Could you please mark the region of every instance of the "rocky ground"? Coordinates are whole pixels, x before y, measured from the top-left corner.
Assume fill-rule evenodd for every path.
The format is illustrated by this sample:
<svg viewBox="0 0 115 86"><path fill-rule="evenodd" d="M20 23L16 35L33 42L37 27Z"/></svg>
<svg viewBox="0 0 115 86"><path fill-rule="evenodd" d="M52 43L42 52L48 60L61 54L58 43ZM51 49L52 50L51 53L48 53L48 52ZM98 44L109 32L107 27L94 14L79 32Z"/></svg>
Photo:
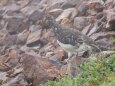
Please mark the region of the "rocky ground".
<svg viewBox="0 0 115 86"><path fill-rule="evenodd" d="M115 47L114 41L115 33L115 0L0 0L0 86L37 86L40 84L47 82L49 80L54 80L58 77L62 77L67 74L77 75L83 71L78 68L75 66L87 60L87 58L77 57L76 59L75 55L71 60L71 71L67 72L66 73L67 65L68 64L63 64L62 62L66 57L67 59L67 54L57 43L54 35L50 28L45 27L39 24L40 20L44 17L44 13L52 15L56 20L58 22L64 27L68 27L76 29L81 31L82 33L87 35L97 42L101 44L103 46L110 49ZM106 51L103 55L107 55L115 52Z"/></svg>

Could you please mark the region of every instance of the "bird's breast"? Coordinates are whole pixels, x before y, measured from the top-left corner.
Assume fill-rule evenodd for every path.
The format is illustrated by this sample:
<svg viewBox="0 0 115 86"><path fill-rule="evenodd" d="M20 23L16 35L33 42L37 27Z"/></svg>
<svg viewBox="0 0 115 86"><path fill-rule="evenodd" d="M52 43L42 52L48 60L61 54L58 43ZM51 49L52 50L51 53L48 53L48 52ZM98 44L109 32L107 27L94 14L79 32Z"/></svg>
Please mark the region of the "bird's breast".
<svg viewBox="0 0 115 86"><path fill-rule="evenodd" d="M58 44L67 52L75 53L77 49L76 47L70 44L66 44L62 43L61 42L57 40Z"/></svg>

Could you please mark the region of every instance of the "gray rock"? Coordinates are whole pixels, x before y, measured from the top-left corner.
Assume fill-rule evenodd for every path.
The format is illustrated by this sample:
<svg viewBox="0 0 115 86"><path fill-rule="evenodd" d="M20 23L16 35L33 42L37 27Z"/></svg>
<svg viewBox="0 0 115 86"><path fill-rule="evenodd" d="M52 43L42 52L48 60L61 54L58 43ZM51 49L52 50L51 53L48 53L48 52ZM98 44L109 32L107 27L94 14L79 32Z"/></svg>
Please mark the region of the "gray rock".
<svg viewBox="0 0 115 86"><path fill-rule="evenodd" d="M15 35L10 35L7 30L0 30L0 46L3 47L3 46L10 47L15 44L16 40L16 39Z"/></svg>
<svg viewBox="0 0 115 86"><path fill-rule="evenodd" d="M32 23L36 23L35 22L42 19L44 14L43 13L43 12L36 10L38 11L34 11L30 16L29 19Z"/></svg>
<svg viewBox="0 0 115 86"><path fill-rule="evenodd" d="M112 46L112 44L111 40L107 39L108 38L105 38L95 41L101 46L104 48L108 48L111 44Z"/></svg>
<svg viewBox="0 0 115 86"><path fill-rule="evenodd" d="M62 6L63 9L65 9L73 7L76 5L78 4L76 3L78 3L82 0L66 0L64 4Z"/></svg>
<svg viewBox="0 0 115 86"><path fill-rule="evenodd" d="M87 11L88 9L88 5L87 7L86 3L82 3L78 8L78 11L80 16L84 16L88 15Z"/></svg>
<svg viewBox="0 0 115 86"><path fill-rule="evenodd" d="M11 18L8 20L7 31L8 29L9 33L14 34L21 32L25 29L26 29L27 25L28 27L27 23L23 22L23 19L19 18Z"/></svg>
<svg viewBox="0 0 115 86"><path fill-rule="evenodd" d="M90 36L93 40L97 40L107 37L115 36L115 32L113 31L109 32L105 32L107 33L103 32L96 33Z"/></svg>
<svg viewBox="0 0 115 86"><path fill-rule="evenodd" d="M27 38L29 34L29 31L23 31L23 32L18 34L17 37L16 44L19 45L17 44L24 45L26 42Z"/></svg>
<svg viewBox="0 0 115 86"><path fill-rule="evenodd" d="M74 20L74 24L73 25L78 29L79 29L81 32L83 28L90 24L90 22L91 18L89 17L76 17Z"/></svg>

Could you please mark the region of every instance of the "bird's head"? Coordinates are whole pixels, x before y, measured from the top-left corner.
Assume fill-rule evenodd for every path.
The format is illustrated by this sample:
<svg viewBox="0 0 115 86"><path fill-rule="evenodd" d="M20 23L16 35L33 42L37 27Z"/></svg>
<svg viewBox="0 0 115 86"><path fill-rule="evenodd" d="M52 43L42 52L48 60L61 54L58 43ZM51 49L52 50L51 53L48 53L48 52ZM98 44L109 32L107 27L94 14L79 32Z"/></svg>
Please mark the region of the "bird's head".
<svg viewBox="0 0 115 86"><path fill-rule="evenodd" d="M43 27L47 29L48 28L52 28L52 25L53 27L56 23L55 19L50 15L48 14L44 16L40 23L40 25L44 26Z"/></svg>

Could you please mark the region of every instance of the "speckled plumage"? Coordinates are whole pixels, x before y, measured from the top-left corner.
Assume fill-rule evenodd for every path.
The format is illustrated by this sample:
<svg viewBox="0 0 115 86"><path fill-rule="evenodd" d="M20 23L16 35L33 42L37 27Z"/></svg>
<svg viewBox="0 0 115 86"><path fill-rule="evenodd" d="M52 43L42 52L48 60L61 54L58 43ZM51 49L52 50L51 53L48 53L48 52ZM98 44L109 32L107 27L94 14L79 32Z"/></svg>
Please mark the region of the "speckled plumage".
<svg viewBox="0 0 115 86"><path fill-rule="evenodd" d="M101 50L100 46L94 41L89 37L85 35L84 35L79 31L75 29L67 28L62 28L61 25L60 25L55 21L56 20L50 17L45 18L47 19L48 24L55 34L56 37L60 46L67 52L68 52L69 57L70 56L75 53L81 53L81 52L89 50L91 55L92 51L94 53Z"/></svg>

